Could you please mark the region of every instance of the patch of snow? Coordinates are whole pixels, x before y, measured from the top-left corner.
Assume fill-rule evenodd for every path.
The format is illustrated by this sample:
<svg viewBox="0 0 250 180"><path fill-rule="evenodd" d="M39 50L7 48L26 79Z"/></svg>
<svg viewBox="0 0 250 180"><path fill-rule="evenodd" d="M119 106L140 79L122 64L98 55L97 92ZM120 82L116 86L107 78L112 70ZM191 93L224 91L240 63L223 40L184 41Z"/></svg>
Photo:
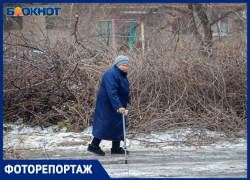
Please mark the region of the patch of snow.
<svg viewBox="0 0 250 180"><path fill-rule="evenodd" d="M20 133L19 132L18 130L14 130L9 133L15 135Z"/></svg>
<svg viewBox="0 0 250 180"><path fill-rule="evenodd" d="M92 134L92 132L93 126L89 126L91 127L87 127L83 132L80 133L83 134Z"/></svg>
<svg viewBox="0 0 250 180"><path fill-rule="evenodd" d="M49 127L48 129L48 133L52 135L55 134L53 131L52 127Z"/></svg>
<svg viewBox="0 0 250 180"><path fill-rule="evenodd" d="M65 133L67 129L66 127L65 127L61 129L60 133Z"/></svg>

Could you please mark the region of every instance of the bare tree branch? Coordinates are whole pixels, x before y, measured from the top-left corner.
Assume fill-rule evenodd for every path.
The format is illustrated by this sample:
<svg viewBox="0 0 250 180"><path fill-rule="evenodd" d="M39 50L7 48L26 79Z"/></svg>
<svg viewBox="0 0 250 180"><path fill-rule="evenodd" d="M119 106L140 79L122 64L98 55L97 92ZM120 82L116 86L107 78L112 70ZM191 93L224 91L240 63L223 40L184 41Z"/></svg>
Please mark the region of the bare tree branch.
<svg viewBox="0 0 250 180"><path fill-rule="evenodd" d="M210 23L210 26L212 26L216 23L228 16L230 14L236 12L241 11L245 8L244 7L240 7L238 8L234 11L230 10L232 11L229 11L219 18L215 19L214 21Z"/></svg>

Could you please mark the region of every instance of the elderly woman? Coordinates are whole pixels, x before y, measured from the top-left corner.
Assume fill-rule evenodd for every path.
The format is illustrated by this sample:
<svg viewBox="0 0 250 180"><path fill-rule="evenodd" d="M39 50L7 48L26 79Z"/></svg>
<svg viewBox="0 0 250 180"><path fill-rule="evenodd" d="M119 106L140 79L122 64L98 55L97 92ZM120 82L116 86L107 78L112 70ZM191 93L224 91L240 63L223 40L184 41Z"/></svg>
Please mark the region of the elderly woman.
<svg viewBox="0 0 250 180"><path fill-rule="evenodd" d="M120 147L120 142L123 138L123 129L122 114L126 115L126 109L127 105L130 101L129 92L129 83L127 77L127 71L129 64L129 59L125 56L122 55L117 57L115 61L115 65L111 68L103 75L102 80L98 94L96 104L93 125L93 129L92 133L94 137L91 143L88 148L88 151L92 152L99 155L104 156L105 154L99 146L101 140L108 140L112 141L111 154L125 154L124 148Z"/></svg>

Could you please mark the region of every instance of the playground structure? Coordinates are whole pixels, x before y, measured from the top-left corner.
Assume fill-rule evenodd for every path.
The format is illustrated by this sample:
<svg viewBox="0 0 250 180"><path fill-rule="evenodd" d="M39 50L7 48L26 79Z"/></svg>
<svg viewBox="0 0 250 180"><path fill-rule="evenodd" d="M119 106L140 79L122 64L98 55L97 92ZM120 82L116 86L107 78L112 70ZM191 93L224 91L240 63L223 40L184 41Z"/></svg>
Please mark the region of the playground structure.
<svg viewBox="0 0 250 180"><path fill-rule="evenodd" d="M108 42L109 42L109 38L112 38L113 45L114 51L116 48L115 38L129 38L130 40L129 45L129 49L130 55L132 52L133 42L134 38L141 38L142 40L142 50L144 54L145 43L144 38L144 24L140 21L133 19L112 19L110 20L100 20L99 23L100 32L102 48L103 46L103 39L104 37L108 38ZM130 34L130 36L116 36L115 29L115 22L120 23L131 23ZM141 37L139 36L134 36L135 24L136 23L141 23ZM107 22L107 35L103 36L102 33L101 22ZM112 35L110 35L110 24L111 22L112 30Z"/></svg>

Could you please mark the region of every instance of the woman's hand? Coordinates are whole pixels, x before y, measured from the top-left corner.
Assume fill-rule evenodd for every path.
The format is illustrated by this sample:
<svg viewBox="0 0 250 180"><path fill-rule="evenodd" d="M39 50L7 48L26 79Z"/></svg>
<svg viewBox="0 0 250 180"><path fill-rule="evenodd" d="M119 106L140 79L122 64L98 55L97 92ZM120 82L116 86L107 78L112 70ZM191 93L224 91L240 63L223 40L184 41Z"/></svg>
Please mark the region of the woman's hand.
<svg viewBox="0 0 250 180"><path fill-rule="evenodd" d="M126 109L124 108L119 108L119 113L126 115Z"/></svg>

